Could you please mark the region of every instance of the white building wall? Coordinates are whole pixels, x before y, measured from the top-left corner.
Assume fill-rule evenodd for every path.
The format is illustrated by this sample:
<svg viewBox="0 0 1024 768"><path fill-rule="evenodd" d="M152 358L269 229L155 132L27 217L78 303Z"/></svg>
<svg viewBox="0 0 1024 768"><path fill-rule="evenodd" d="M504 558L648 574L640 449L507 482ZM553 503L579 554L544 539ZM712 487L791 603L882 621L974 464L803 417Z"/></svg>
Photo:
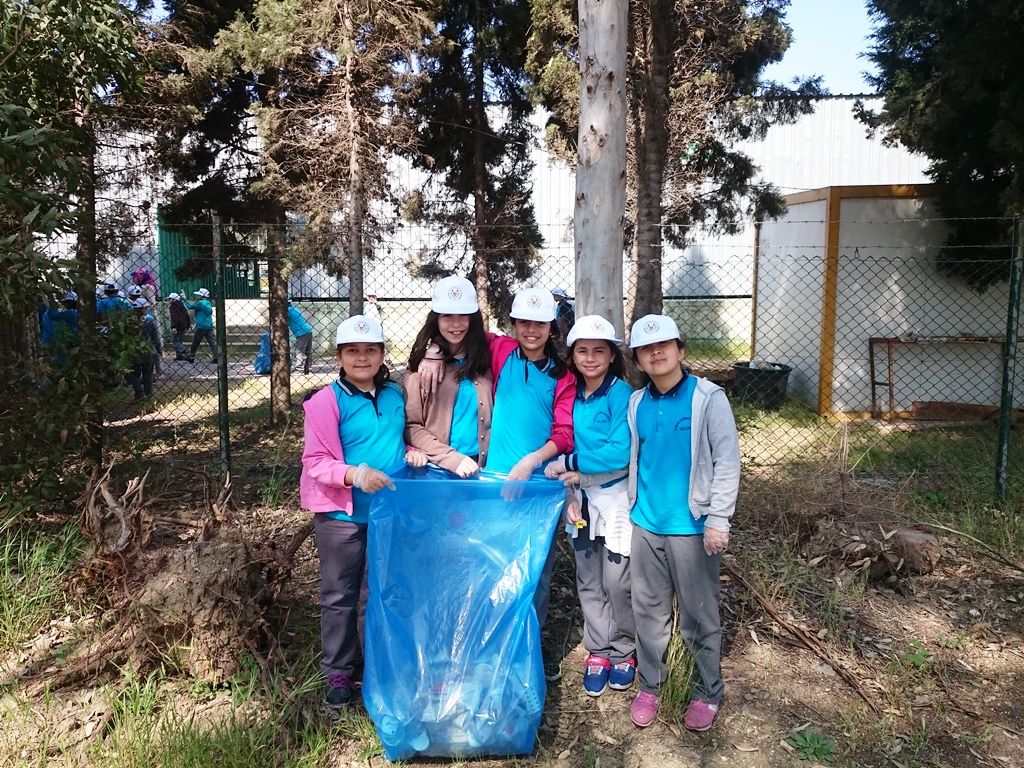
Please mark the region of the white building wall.
<svg viewBox="0 0 1024 768"><path fill-rule="evenodd" d="M782 219L764 224L761 232L756 295L756 323L754 331L754 354L757 359L791 366L788 385L790 394L812 405L817 403L825 256L825 201L814 201L791 206Z"/></svg>

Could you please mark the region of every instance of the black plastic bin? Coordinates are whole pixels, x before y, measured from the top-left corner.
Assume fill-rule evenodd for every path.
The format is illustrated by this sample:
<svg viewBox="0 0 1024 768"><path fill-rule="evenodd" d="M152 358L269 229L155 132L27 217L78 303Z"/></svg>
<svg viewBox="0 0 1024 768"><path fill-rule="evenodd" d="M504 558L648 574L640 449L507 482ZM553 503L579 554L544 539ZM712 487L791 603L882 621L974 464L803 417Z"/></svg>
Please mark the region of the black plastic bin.
<svg viewBox="0 0 1024 768"><path fill-rule="evenodd" d="M761 405L765 410L778 410L786 399L789 374L792 370L790 366L779 363L762 363L763 367L751 368L749 362L736 362L732 366L735 372L734 394L739 402Z"/></svg>

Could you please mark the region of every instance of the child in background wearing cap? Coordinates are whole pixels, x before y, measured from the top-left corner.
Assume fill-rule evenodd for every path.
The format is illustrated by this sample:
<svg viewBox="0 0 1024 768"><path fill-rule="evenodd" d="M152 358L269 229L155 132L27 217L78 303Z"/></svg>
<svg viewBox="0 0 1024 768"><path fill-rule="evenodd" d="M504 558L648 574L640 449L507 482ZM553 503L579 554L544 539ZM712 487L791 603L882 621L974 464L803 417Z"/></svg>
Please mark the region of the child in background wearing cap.
<svg viewBox="0 0 1024 768"><path fill-rule="evenodd" d="M383 364L385 343L380 323L360 315L341 322L336 335L336 357L340 370L338 381L310 395L305 402L304 445L300 483L301 507L312 512L321 573L321 668L327 679L325 706L333 711L349 705L355 688L352 679L360 651L359 646L366 601L365 556L368 514L372 494L394 485L388 475L406 463L423 467L427 457L418 451L407 451L404 441L405 406L400 389L391 381L387 367Z"/></svg>
<svg viewBox="0 0 1024 768"><path fill-rule="evenodd" d="M450 276L439 281L432 290L431 309L413 345L404 384L407 402L406 440L413 446L423 451L431 462L463 478L474 475L486 461L490 434L493 403L490 349L473 284L464 277ZM446 374L433 393L425 393L420 385L418 370L432 341L436 343L444 362Z"/></svg>
<svg viewBox="0 0 1024 768"><path fill-rule="evenodd" d="M557 352L553 339L559 335L555 319L555 301L549 291L531 288L519 291L514 298L511 313L515 338L488 333L494 389L494 406L491 423L491 438L485 468L504 474L512 482L526 480L548 460L573 450L572 410L575 393L575 378ZM539 625L543 628L548 609L555 554L555 538L551 539L547 558L534 599ZM432 391L443 372L439 361L432 363L438 352L434 343L419 368L421 388ZM545 649L545 678L553 681L561 677L560 669L550 650Z"/></svg>
<svg viewBox="0 0 1024 768"><path fill-rule="evenodd" d="M157 358L162 354L162 342L153 317L150 313L150 306L148 301L140 295L135 298L133 306L139 317L139 332L146 346L146 351L142 352L133 359L133 370L128 379L134 391L134 399L138 401L152 396L154 391L154 375Z"/></svg>
<svg viewBox="0 0 1024 768"><path fill-rule="evenodd" d="M211 350L210 362L217 362L218 350L214 332L213 313L213 307L209 300L210 294L207 288L201 288L193 294L200 298L194 302L183 301L187 309L195 311L195 329L189 355L192 362L199 347L204 337L208 343Z"/></svg>
<svg viewBox="0 0 1024 768"><path fill-rule="evenodd" d="M580 317L568 333L569 367L577 379L573 416L575 452L558 457L545 467L545 476L564 480L569 488L565 508L576 561L576 583L584 621L584 645L589 654L585 662L583 685L589 696L601 696L607 688L626 691L634 681L635 626L630 591L630 550L632 533L626 480L630 456L630 435L626 416L632 389L624 380L624 359L612 323L598 315Z"/></svg>
<svg viewBox="0 0 1024 768"><path fill-rule="evenodd" d="M738 496L740 473L739 445L733 414L723 389L707 380L690 374L681 367L686 348L674 321L665 315L647 315L632 325L630 340L633 360L646 377L648 384L631 395L628 414L631 442L628 488L634 526L631 550L632 603L635 617L640 691L631 706L631 718L638 727L646 727L656 718L660 689L668 674L665 660L672 629L673 593L678 603L680 633L694 663L689 706L684 715L684 725L692 731L710 730L722 699L724 687L720 672L721 643L719 570Z"/></svg>

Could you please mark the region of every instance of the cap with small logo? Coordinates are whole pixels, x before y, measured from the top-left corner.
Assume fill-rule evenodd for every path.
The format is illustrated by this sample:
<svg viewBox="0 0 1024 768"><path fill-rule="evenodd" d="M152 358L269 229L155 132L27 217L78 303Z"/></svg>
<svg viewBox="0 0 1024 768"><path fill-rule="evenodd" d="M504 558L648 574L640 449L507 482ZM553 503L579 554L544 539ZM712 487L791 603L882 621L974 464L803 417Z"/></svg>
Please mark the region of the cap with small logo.
<svg viewBox="0 0 1024 768"><path fill-rule="evenodd" d="M433 287L431 301L431 310L438 314L473 314L479 310L477 294L475 287L468 279L458 276L449 276L438 281Z"/></svg>
<svg viewBox="0 0 1024 768"><path fill-rule="evenodd" d="M543 322L549 322L554 320L556 312L555 302L551 293L545 290L534 288L520 290L515 296L512 305L510 316L514 319Z"/></svg>
<svg viewBox="0 0 1024 768"><path fill-rule="evenodd" d="M339 325L336 335L336 345L340 345L352 343L385 343L382 327L380 323L373 319L362 315L356 315L345 320Z"/></svg>
<svg viewBox="0 0 1024 768"><path fill-rule="evenodd" d="M659 342L682 338L674 320L666 315L648 314L636 321L631 328L629 346L632 349Z"/></svg>
<svg viewBox="0 0 1024 768"><path fill-rule="evenodd" d="M201 288L193 293L203 298L209 298L210 294L209 290L205 288Z"/></svg>
<svg viewBox="0 0 1024 768"><path fill-rule="evenodd" d="M566 344L570 347L578 340L604 340L616 344L621 343L622 339L615 338L615 329L611 322L599 315L587 315L577 319L572 328L567 335Z"/></svg>

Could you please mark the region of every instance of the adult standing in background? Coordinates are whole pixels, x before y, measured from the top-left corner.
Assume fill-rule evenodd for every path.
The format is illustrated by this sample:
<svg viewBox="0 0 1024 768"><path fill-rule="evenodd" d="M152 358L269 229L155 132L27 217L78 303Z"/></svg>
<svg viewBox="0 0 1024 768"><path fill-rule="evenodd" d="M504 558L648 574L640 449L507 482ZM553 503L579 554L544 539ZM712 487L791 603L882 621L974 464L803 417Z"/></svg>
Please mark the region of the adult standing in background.
<svg viewBox="0 0 1024 768"><path fill-rule="evenodd" d="M550 292L556 303L556 315L555 319L562 339L566 339L570 331L575 324L575 312L574 303L568 296L566 289L561 287L557 287Z"/></svg>
<svg viewBox="0 0 1024 768"><path fill-rule="evenodd" d="M288 321L290 334L295 337L296 343L295 353L296 357L300 354L304 355L303 373L308 375L311 371L312 351L312 328L299 309L292 302L289 297L288 304ZM298 364L293 359L292 364L293 370L297 370Z"/></svg>
<svg viewBox="0 0 1024 768"><path fill-rule="evenodd" d="M193 362L198 349L204 338L208 342L211 352L210 362L217 363L218 350L214 333L213 308L209 300L210 292L205 288L201 288L193 293L199 297L195 302L184 301L186 308L195 312L195 329L189 355Z"/></svg>
<svg viewBox="0 0 1024 768"><path fill-rule="evenodd" d="M184 345L185 334L192 326L191 316L186 308L181 296L176 291L168 295L168 304L170 316L170 326L172 330L171 342L176 354L175 360L180 361L194 362L194 357L186 349Z"/></svg>
<svg viewBox="0 0 1024 768"><path fill-rule="evenodd" d="M152 309L159 299L159 295L154 277L149 268L145 267L134 269L131 279L134 285L140 287L140 295L146 299Z"/></svg>
<svg viewBox="0 0 1024 768"><path fill-rule="evenodd" d="M375 291L368 291L365 298L363 315L374 320L382 325L382 314Z"/></svg>

